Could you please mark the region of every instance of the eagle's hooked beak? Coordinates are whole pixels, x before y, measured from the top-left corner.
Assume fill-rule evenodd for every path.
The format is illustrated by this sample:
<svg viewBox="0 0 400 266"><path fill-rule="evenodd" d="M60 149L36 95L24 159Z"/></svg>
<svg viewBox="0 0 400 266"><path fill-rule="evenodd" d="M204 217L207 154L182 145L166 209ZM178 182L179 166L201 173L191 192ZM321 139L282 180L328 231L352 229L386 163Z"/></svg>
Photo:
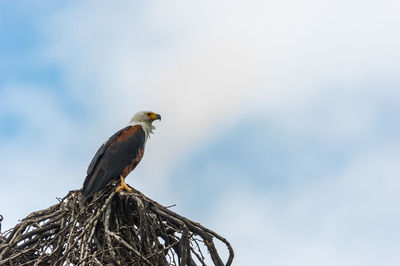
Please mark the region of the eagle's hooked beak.
<svg viewBox="0 0 400 266"><path fill-rule="evenodd" d="M161 116L159 114L153 113L151 113L148 115L151 120L153 121L159 119L157 120L161 120Z"/></svg>

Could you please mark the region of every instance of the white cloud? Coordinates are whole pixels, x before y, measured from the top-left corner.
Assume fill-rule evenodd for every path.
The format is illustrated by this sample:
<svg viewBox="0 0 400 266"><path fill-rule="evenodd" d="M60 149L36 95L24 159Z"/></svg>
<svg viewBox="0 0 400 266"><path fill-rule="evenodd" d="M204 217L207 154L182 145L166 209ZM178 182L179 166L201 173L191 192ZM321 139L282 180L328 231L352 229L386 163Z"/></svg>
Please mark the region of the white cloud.
<svg viewBox="0 0 400 266"><path fill-rule="evenodd" d="M363 94L364 87L369 82L396 78L400 60L393 60L400 57L397 51L400 39L394 28L400 21L395 11L396 2L386 1L377 5L365 5L360 1L317 2L313 1L257 2L228 1L196 3L177 1L163 3L149 2L140 6L131 3L119 4L97 1L83 4L78 3L55 17L52 23L53 58L57 59L78 91L85 87L82 98L93 103L106 125L119 125L137 110L151 108L165 115L169 130L158 137L164 140L156 145L171 152L163 143L173 143L177 154L188 148L193 142L203 138L210 130L254 111L269 112L290 110L295 113L307 106L314 104L325 91L334 91L337 86L349 90L348 96L356 98ZM332 97L332 106L325 107L335 112L330 118L346 121L341 127L353 126L356 133L370 127L369 120L365 121L359 115L353 116L346 108L343 116L335 105L344 99Z"/></svg>
<svg viewBox="0 0 400 266"><path fill-rule="evenodd" d="M13 117L15 123L19 123L21 126L14 135L0 139L2 148L0 152L1 166L1 177L0 202L0 213L4 216L3 229L11 227L31 211L47 207L55 203L55 198L67 193L69 190L79 188L83 176L86 163L81 161L83 157L80 153L80 144L76 140L86 140L82 134L81 125L58 106L60 100L49 90L28 85L14 84L4 85L0 95L2 102L0 109L0 114ZM13 199L12 204L9 199Z"/></svg>
<svg viewBox="0 0 400 266"><path fill-rule="evenodd" d="M388 150L383 149L359 156L357 160L341 173L315 182L305 189L299 189L270 194L260 194L245 186L233 191L217 204L215 211L208 222L214 225L215 230L230 240L236 252L236 260L237 265L311 265L397 265L400 260L397 250L400 243L400 237L397 228L400 221L399 208L397 203L400 199L400 183L396 175L399 171L398 161L400 155L387 146Z"/></svg>

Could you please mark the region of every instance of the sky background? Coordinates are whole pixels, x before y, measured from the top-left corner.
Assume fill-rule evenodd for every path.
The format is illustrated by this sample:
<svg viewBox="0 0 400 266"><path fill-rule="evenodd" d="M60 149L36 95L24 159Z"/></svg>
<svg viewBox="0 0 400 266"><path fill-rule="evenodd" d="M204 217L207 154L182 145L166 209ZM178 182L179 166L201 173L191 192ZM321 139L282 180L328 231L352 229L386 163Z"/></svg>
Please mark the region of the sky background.
<svg viewBox="0 0 400 266"><path fill-rule="evenodd" d="M176 204L173 210L214 230L229 240L235 251L234 265L263 265L280 266L303 265L393 266L400 264L400 178L400 5L398 1L317 0L253 1L183 1L0 1L0 212L4 217L2 230L8 229L31 212L45 208L57 202L56 198L82 186L88 164L100 145L116 131L123 127L138 110L151 110L161 114L163 119L147 144L144 159L127 179L128 183L164 205Z"/></svg>

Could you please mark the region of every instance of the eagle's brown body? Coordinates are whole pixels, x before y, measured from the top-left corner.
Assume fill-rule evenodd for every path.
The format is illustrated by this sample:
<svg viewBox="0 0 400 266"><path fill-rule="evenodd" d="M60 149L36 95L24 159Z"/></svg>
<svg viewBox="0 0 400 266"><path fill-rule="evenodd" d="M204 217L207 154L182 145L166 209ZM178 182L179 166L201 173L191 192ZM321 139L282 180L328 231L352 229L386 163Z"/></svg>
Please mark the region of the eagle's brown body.
<svg viewBox="0 0 400 266"><path fill-rule="evenodd" d="M144 148L146 140L146 133L141 125L130 125L120 130L110 137L108 141L101 146L95 155L90 164L87 171L87 175L83 185L83 195L87 197L105 187L110 181L121 177L124 178L136 167L142 158L144 153Z"/></svg>

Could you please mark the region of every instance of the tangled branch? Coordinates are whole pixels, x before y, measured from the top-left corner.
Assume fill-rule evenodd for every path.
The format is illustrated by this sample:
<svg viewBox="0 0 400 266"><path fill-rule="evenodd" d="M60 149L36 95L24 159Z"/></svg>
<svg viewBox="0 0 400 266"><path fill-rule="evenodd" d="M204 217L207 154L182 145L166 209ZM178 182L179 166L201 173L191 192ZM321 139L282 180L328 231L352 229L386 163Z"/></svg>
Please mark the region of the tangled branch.
<svg viewBox="0 0 400 266"><path fill-rule="evenodd" d="M0 265L139 265L206 265L209 261L219 266L224 264L214 244L215 239L224 242L229 252L229 256L225 265L231 265L233 258L233 250L228 241L214 232L178 214L150 199L133 188L133 193L115 193L115 184L111 184L107 188L96 194L90 201L83 202L80 190L71 191L56 204L46 209L31 213L13 228L0 236Z"/></svg>

